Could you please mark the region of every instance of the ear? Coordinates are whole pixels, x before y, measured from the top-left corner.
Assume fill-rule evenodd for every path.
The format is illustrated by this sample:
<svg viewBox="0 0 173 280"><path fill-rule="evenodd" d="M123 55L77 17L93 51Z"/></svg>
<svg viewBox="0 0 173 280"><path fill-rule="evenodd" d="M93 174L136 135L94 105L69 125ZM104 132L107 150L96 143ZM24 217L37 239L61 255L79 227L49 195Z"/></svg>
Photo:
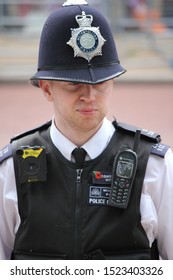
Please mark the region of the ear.
<svg viewBox="0 0 173 280"><path fill-rule="evenodd" d="M46 98L49 102L53 101L53 94L51 88L51 82L47 80L39 80L39 86L44 94Z"/></svg>

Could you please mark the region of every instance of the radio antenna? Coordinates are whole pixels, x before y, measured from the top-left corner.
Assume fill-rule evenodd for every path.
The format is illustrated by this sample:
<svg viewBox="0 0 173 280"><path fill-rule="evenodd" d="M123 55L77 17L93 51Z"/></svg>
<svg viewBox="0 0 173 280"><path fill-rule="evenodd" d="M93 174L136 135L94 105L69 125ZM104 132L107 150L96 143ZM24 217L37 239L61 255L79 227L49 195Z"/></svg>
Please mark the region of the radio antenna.
<svg viewBox="0 0 173 280"><path fill-rule="evenodd" d="M141 130L139 129L137 129L135 135L134 143L133 150L133 151L137 153L138 148L140 140L141 134Z"/></svg>

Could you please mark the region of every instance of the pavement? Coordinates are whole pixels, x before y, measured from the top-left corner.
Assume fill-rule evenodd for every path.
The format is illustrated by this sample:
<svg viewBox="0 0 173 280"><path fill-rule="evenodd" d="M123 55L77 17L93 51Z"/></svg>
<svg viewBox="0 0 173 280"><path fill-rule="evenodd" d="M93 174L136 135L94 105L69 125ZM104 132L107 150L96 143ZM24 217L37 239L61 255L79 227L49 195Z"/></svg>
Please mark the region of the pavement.
<svg viewBox="0 0 173 280"><path fill-rule="evenodd" d="M121 63L128 71L126 74L119 78L119 81L128 82L173 82L173 30L166 29L158 32L127 32L123 31L116 34L115 39ZM31 30L24 29L19 32L8 32L5 30L0 30L0 82L26 81L36 72L37 66L37 60L39 40L39 33L37 29L35 33Z"/></svg>

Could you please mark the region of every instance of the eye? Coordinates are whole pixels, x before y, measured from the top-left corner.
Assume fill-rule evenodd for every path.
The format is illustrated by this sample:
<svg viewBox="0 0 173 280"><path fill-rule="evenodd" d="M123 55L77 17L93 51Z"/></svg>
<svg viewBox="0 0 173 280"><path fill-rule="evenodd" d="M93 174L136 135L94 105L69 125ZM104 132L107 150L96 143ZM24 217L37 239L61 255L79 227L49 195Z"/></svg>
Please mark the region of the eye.
<svg viewBox="0 0 173 280"><path fill-rule="evenodd" d="M69 84L73 86L83 85L81 83L75 82L70 82Z"/></svg>
<svg viewBox="0 0 173 280"><path fill-rule="evenodd" d="M107 87L107 83L106 82L103 82L99 83L95 85L94 84L95 89L100 90L105 89Z"/></svg>
<svg viewBox="0 0 173 280"><path fill-rule="evenodd" d="M81 88L82 84L81 83L73 82L69 82L68 85L69 90L74 91L76 91Z"/></svg>
<svg viewBox="0 0 173 280"><path fill-rule="evenodd" d="M99 83L95 85L95 88L101 91L104 90L113 85L113 80L107 80L109 81L104 81Z"/></svg>

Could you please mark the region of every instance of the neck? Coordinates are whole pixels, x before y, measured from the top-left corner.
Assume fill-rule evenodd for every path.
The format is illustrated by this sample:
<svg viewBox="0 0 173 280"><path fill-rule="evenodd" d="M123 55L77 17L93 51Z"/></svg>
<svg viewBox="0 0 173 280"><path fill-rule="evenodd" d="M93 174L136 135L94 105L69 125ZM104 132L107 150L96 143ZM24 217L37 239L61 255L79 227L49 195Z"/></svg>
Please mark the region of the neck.
<svg viewBox="0 0 173 280"><path fill-rule="evenodd" d="M82 146L94 136L101 126L102 125L102 121L99 125L92 127L94 128L86 129L87 130L83 129L73 128L61 125L60 124L56 122L56 120L55 119L55 124L58 130L68 139L74 144L78 147L80 147Z"/></svg>

